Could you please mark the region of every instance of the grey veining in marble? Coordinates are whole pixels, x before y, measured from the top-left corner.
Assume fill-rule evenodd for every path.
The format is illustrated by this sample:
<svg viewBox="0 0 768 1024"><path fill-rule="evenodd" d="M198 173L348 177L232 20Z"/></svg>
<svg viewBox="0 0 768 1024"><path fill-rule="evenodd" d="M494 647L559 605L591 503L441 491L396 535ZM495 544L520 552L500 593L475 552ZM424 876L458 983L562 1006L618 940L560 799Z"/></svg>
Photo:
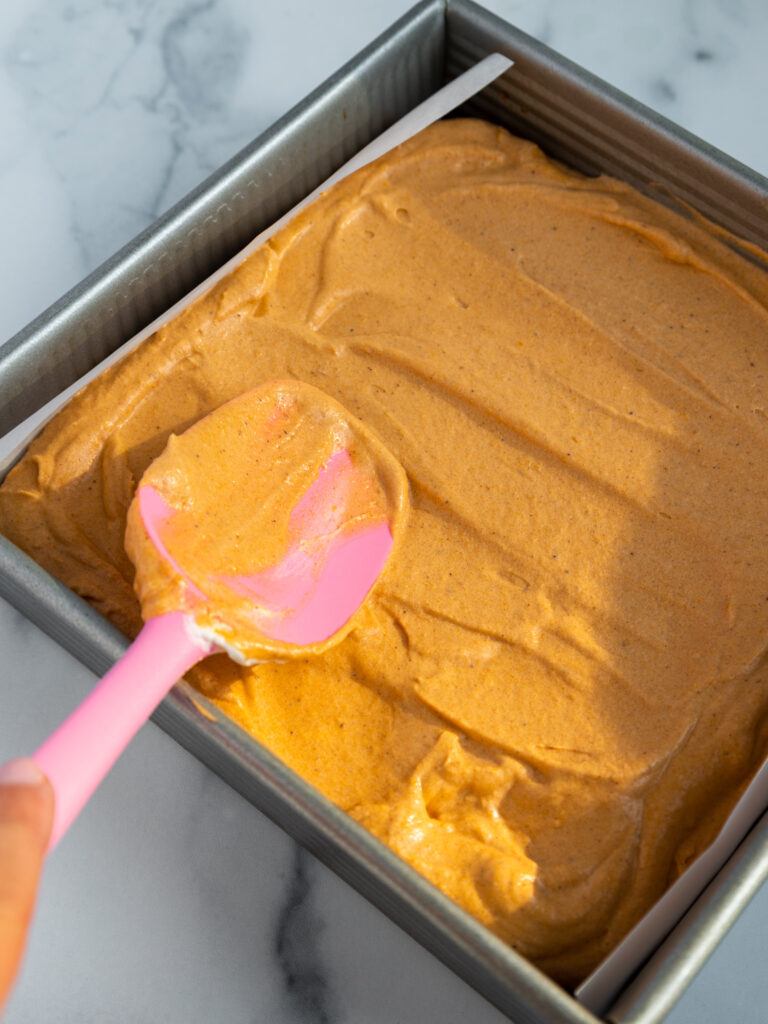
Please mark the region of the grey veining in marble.
<svg viewBox="0 0 768 1024"><path fill-rule="evenodd" d="M154 726L143 729L47 866L24 972L5 1019L10 1024L77 1022L333 1024L500 1023L501 1015ZM408 0L292 0L269 4L264 0L5 0L0 13L0 340L11 335L293 105L408 8ZM492 10L749 165L768 173L764 102L768 89L768 5L762 0L650 0L634 5L609 0L490 0ZM0 758L31 750L93 683L91 675L8 606L0 604ZM669 1018L674 1024L764 1021L768 982L763 966L768 936L768 894L762 893Z"/></svg>
<svg viewBox="0 0 768 1024"><path fill-rule="evenodd" d="M284 902L279 915L275 937L275 951L285 990L288 1005L294 1020L330 1024L339 1017L335 998L323 958L324 921L316 908L312 883L314 863L307 853L297 847L294 851L289 882L284 891Z"/></svg>
<svg viewBox="0 0 768 1024"><path fill-rule="evenodd" d="M228 158L270 116L240 102L239 88L250 49L250 30L241 17L221 2L153 4L128 0L114 5L86 2L44 6L22 23L8 46L6 67L28 113L29 122L42 137L48 162L70 200L70 224L84 270L95 266ZM68 103L62 104L58 90L44 85L62 82L68 83ZM121 138L140 138L138 147L121 145ZM87 37L87 51L78 43Z"/></svg>

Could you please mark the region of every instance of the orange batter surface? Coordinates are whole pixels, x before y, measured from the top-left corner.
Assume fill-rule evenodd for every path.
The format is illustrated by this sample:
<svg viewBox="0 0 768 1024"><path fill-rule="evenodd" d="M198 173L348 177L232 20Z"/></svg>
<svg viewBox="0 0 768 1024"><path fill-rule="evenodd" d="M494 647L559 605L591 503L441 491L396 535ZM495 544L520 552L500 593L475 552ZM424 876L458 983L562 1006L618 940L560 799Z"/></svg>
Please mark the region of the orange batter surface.
<svg viewBox="0 0 768 1024"><path fill-rule="evenodd" d="M248 730L507 941L567 985L594 967L710 838L766 751L768 607L768 282L708 231L610 179L586 179L546 160L536 148L480 121L439 124L331 190L191 308L76 397L43 432L0 490L0 527L8 536L130 634L141 626L132 568L123 548L126 514L136 483L169 437L233 396L268 379L294 377L321 387L377 433L408 473L413 507L401 545L351 634L326 653L244 669L218 655L193 674L195 684Z"/></svg>

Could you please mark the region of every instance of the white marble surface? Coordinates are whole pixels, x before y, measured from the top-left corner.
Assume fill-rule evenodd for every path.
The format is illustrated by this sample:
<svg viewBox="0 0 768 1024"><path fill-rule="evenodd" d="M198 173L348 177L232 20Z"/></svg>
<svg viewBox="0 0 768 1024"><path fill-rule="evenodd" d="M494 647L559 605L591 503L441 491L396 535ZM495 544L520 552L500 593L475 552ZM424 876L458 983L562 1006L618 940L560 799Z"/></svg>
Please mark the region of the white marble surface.
<svg viewBox="0 0 768 1024"><path fill-rule="evenodd" d="M146 726L48 864L24 972L6 1014L8 1024L55 1022L273 1022L427 1022L492 1024L502 1016L151 724ZM250 0L3 0L0 17L0 339L11 335L350 57L409 6L408 0L286 0L268 5ZM514 23L761 172L768 173L764 99L768 91L768 7L763 0L647 0L642 5L603 0L493 0L488 5ZM30 751L92 683L91 674L4 604L0 608L0 758ZM670 1016L671 1023L764 1022L768 997L765 955L768 942L768 892L762 891Z"/></svg>

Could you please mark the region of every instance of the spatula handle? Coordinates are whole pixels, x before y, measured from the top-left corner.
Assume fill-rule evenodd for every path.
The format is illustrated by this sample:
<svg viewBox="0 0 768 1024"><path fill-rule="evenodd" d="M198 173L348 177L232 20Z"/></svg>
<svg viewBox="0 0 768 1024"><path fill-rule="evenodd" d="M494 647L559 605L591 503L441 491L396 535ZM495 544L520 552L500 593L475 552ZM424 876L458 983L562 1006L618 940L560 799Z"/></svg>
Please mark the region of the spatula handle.
<svg viewBox="0 0 768 1024"><path fill-rule="evenodd" d="M198 638L187 628L185 616L178 611L148 620L131 646L82 703L35 753L34 759L50 780L55 794L54 822L48 849L53 848L80 811L130 740L178 679L191 667L214 650L212 645Z"/></svg>

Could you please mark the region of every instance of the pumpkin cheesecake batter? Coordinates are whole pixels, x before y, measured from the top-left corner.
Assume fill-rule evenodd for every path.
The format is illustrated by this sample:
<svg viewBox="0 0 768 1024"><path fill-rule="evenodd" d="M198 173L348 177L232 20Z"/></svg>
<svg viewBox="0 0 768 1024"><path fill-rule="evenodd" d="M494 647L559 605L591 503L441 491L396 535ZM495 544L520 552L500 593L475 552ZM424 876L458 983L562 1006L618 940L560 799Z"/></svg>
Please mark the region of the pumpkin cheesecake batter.
<svg viewBox="0 0 768 1024"><path fill-rule="evenodd" d="M225 401L270 379L295 378L317 386L344 405L380 437L409 475L412 509L400 546L351 633L331 650L245 669L217 655L191 674L195 684L238 722L514 947L566 984L578 982L601 959L710 839L766 752L768 729L768 281L708 230L609 178L586 179L546 159L536 147L482 121L441 122L328 192L183 314L80 393L43 432L0 489L1 531L131 635L142 624L124 541L126 513L138 480L169 438Z"/></svg>

